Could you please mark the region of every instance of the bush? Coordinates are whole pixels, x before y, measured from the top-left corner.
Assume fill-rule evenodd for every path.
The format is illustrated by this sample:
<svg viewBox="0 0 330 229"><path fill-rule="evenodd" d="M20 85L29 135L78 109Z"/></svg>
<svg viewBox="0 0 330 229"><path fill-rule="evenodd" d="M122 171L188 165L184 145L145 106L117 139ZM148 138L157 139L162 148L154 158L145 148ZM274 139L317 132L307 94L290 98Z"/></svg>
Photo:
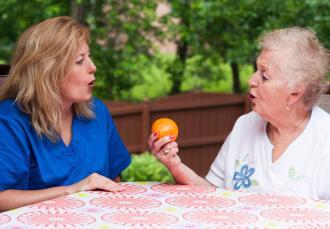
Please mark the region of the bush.
<svg viewBox="0 0 330 229"><path fill-rule="evenodd" d="M160 162L154 156L148 152L140 154L132 154L132 161L129 167L122 172L121 177L123 182L146 181L164 182L173 184L174 180L170 173L164 165Z"/></svg>

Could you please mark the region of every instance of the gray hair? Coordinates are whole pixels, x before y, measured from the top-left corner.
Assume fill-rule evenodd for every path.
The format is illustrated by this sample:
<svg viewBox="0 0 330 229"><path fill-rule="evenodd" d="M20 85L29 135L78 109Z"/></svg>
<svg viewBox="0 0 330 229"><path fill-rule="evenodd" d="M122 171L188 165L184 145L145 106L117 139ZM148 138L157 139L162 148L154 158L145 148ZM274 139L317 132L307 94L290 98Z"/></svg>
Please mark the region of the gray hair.
<svg viewBox="0 0 330 229"><path fill-rule="evenodd" d="M330 53L318 40L314 31L306 28L293 27L291 28L277 29L262 36L260 40L260 45L262 49L279 50L283 50L288 56L289 61L282 66L281 67L283 72L287 73L288 88L292 88L302 83L305 87L305 91L303 97L303 102L307 107L311 107L316 103L320 96L328 86L325 79L326 76L329 71L329 65Z"/></svg>

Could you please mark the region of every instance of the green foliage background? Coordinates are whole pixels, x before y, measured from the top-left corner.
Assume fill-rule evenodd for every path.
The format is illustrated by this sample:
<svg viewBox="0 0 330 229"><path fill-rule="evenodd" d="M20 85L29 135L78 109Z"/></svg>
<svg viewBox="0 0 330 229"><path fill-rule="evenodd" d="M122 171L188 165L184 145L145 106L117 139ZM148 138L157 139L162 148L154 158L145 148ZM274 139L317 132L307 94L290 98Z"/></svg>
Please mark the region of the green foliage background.
<svg viewBox="0 0 330 229"><path fill-rule="evenodd" d="M158 161L155 157L148 152L145 152L139 155L135 154L132 155L132 162L129 167L124 170L121 175L122 181L126 182L141 181L153 181L169 183L174 183L173 178L165 166Z"/></svg>
<svg viewBox="0 0 330 229"><path fill-rule="evenodd" d="M258 52L257 41L261 34L272 29L293 26L309 27L315 30L318 36L328 49L330 45L330 0L324 0L171 0L122 0L118 1L108 0L8 0L0 2L0 63L10 63L14 45L19 35L29 26L47 18L62 15L68 15L74 17L81 22L89 25L92 37L91 46L92 56L98 69L96 74L97 80L95 95L105 99L133 101L139 101L153 99L170 94L196 90L219 92L234 92L238 93L247 91L246 80L252 72L255 59ZM160 53L158 44L168 40L178 46L177 51L170 55ZM160 3L166 3L170 8L168 13L160 15L155 14ZM238 74L234 73L236 67Z"/></svg>

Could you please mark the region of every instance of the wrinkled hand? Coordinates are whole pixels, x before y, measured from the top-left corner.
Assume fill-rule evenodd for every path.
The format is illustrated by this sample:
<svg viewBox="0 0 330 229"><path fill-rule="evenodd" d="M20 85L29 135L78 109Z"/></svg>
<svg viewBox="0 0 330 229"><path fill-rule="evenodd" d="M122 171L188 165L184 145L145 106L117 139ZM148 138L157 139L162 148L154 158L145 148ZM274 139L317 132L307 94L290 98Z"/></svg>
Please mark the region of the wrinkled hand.
<svg viewBox="0 0 330 229"><path fill-rule="evenodd" d="M125 188L119 184L108 178L97 173L93 173L84 179L70 186L71 190L71 194L72 193L83 191L88 191L98 189L106 190L107 191L116 192L123 191Z"/></svg>
<svg viewBox="0 0 330 229"><path fill-rule="evenodd" d="M171 137L170 136L166 136L157 140L157 134L151 134L148 140L148 143L149 151L161 161L166 167L171 168L177 167L181 162L181 160L177 153L179 152L179 150L177 142L173 141Z"/></svg>

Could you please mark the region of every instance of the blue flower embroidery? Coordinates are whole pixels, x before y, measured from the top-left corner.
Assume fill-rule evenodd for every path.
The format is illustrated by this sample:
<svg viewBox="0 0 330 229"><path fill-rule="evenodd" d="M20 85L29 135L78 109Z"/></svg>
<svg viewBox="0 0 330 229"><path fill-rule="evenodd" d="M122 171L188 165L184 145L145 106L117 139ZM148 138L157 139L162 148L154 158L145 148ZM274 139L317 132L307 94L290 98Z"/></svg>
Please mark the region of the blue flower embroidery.
<svg viewBox="0 0 330 229"><path fill-rule="evenodd" d="M250 187L251 186L251 182L250 177L254 174L255 170L254 168L249 168L247 164L246 164L242 166L239 172L236 171L234 174L233 181L235 182L234 185L234 189L237 190L238 190L243 186L245 189Z"/></svg>

